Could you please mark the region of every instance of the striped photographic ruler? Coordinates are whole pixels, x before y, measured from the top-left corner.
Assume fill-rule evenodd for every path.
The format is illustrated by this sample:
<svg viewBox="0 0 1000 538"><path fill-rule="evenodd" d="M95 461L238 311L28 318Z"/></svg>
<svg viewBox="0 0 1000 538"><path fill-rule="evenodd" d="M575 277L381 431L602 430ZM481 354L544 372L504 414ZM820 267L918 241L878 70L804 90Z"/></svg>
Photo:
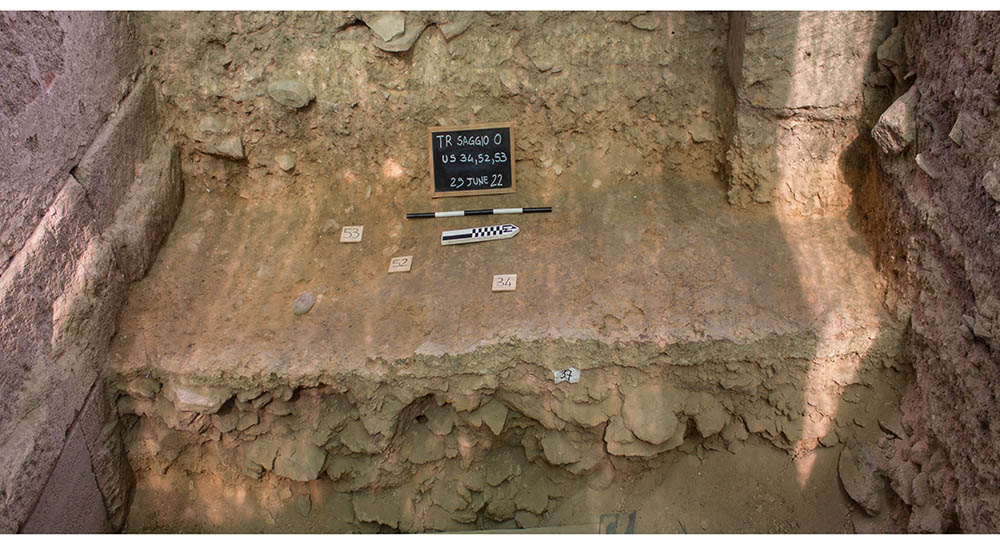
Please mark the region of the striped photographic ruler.
<svg viewBox="0 0 1000 538"><path fill-rule="evenodd" d="M441 241L441 245L448 245L477 242L511 238L519 232L519 228L513 224L504 224L491 226L447 231L442 232Z"/></svg>

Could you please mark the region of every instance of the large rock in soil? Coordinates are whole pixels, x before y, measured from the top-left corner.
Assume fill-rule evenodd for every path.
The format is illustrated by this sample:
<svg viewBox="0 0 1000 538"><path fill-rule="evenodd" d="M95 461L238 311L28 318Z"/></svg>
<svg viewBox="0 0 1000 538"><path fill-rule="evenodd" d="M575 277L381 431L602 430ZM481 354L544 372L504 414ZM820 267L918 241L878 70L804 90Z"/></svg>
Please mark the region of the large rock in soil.
<svg viewBox="0 0 1000 538"><path fill-rule="evenodd" d="M842 450L838 466L840 479L848 495L864 509L866 513L873 516L878 514L881 510L881 492L884 486L882 478L878 475L877 467L873 456L867 447L858 446L851 442Z"/></svg>

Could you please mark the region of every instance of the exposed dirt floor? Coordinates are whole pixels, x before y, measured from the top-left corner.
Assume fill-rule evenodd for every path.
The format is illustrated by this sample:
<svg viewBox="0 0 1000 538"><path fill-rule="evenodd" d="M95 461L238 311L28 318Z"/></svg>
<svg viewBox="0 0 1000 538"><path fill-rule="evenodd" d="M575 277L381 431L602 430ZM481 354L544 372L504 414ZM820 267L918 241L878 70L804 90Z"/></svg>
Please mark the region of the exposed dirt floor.
<svg viewBox="0 0 1000 538"><path fill-rule="evenodd" d="M404 220L400 207L345 214L336 225L365 224L362 244L340 243L326 216L343 213L301 196L263 205L208 193L190 195L150 275L134 287L113 348L119 411L130 431L125 442L140 484L127 526L130 531L290 532L475 530L552 528L582 532L604 530L650 532L840 532L887 527L893 509L878 474L901 436L899 405L907 371L897 361L903 325L884 313L881 287L862 239L840 218L782 219L763 209L731 209L717 185L702 181L646 178L615 185L589 184L568 193L528 191L506 205L551 203L553 214L504 216L524 230L511 240L443 248L440 230L492 223L495 219ZM519 273L516 292L490 293L490 274ZM320 298L309 314L293 315L292 302L305 290ZM553 384L552 370L572 366L582 369L580 383ZM414 254L411 273L387 274L390 256ZM840 484L848 485L878 518L868 518ZM448 199L434 206L439 210L478 204Z"/></svg>

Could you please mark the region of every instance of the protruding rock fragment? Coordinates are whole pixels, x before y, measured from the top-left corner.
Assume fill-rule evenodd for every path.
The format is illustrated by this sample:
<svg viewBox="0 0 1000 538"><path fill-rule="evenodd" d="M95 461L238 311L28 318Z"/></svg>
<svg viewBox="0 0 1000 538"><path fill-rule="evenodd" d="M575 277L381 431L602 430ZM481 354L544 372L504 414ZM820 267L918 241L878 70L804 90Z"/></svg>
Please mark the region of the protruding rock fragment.
<svg viewBox="0 0 1000 538"><path fill-rule="evenodd" d="M305 441L287 440L280 445L274 461L274 473L298 481L307 481L316 479L321 471L326 458L326 452Z"/></svg>
<svg viewBox="0 0 1000 538"><path fill-rule="evenodd" d="M485 483L494 487L498 486L511 477L522 474L522 468L527 464L525 458L523 450L513 447L505 447L487 463L485 477ZM466 483L466 486L472 489L481 491L483 488L477 484L470 484Z"/></svg>
<svg viewBox="0 0 1000 538"><path fill-rule="evenodd" d="M433 405L424 413L427 419L427 426L434 434L445 436L451 433L455 423L457 416L454 410L451 406L441 406Z"/></svg>
<svg viewBox="0 0 1000 538"><path fill-rule="evenodd" d="M685 407L686 414L693 416L698 430L701 436L706 438L721 432L728 420L729 414L721 404L714 398L710 395L705 393L697 393L687 400Z"/></svg>
<svg viewBox="0 0 1000 538"><path fill-rule="evenodd" d="M165 389L165 395L173 404L177 411L204 413L208 414L217 412L220 407L232 396L232 392L224 388L187 386L170 382Z"/></svg>
<svg viewBox="0 0 1000 538"><path fill-rule="evenodd" d="M915 478L919 473L919 468L915 463L908 461L902 461L901 458L892 460L889 467L890 477L890 486L893 490L906 504L910 505L914 504L913 497L913 490L912 486Z"/></svg>
<svg viewBox="0 0 1000 538"><path fill-rule="evenodd" d="M713 128L711 122L703 118L699 117L694 120L690 126L689 129L692 139L696 143L712 141L715 138Z"/></svg>
<svg viewBox="0 0 1000 538"><path fill-rule="evenodd" d="M229 432L236 428L237 423L240 417L238 412L232 412L221 414L215 414L211 415L211 420L214 426L220 431L224 433Z"/></svg>
<svg viewBox="0 0 1000 538"><path fill-rule="evenodd" d="M242 445L244 456L247 460L261 466L264 469L271 470L273 467L275 456L278 450L278 441L267 438L258 438L258 439Z"/></svg>
<svg viewBox="0 0 1000 538"><path fill-rule="evenodd" d="M678 408L676 395L672 394L673 388L661 383L654 382L629 390L626 394L623 406L622 417L626 426L637 438L650 444L657 445L665 442L673 437L680 424L676 416Z"/></svg>
<svg viewBox="0 0 1000 538"><path fill-rule="evenodd" d="M892 31L889 36L878 48L876 54L879 63L890 70L897 82L901 82L903 80L905 61L905 52L901 28L898 24Z"/></svg>
<svg viewBox="0 0 1000 538"><path fill-rule="evenodd" d="M940 173L932 163L930 158L925 153L916 154L915 161L916 163L921 170L933 179L940 179Z"/></svg>
<svg viewBox="0 0 1000 538"><path fill-rule="evenodd" d="M515 520L519 527L523 529L530 529L537 528L540 523L540 517L534 514L526 511L518 511L515 515Z"/></svg>
<svg viewBox="0 0 1000 538"><path fill-rule="evenodd" d="M242 161L245 157L241 136L233 133L233 127L216 116L205 116L200 120L193 138L196 142L196 148L201 152Z"/></svg>
<svg viewBox="0 0 1000 538"><path fill-rule="evenodd" d="M684 429L678 428L673 437L663 444L655 445L636 438L619 417L612 417L606 429L604 438L609 453L614 455L640 457L650 457L675 448L683 443Z"/></svg>
<svg viewBox="0 0 1000 538"><path fill-rule="evenodd" d="M924 506L928 504L930 499L930 489L928 472L920 472L913 479L911 487L912 501L914 506Z"/></svg>
<svg viewBox="0 0 1000 538"><path fill-rule="evenodd" d="M315 96L303 83L295 80L286 79L273 82L267 88L268 95L277 102L287 107L295 109L301 108L307 105Z"/></svg>
<svg viewBox="0 0 1000 538"><path fill-rule="evenodd" d="M478 424L485 423L495 435L499 435L502 430L507 418L508 410L500 401L495 398L469 415L473 423Z"/></svg>
<svg viewBox="0 0 1000 538"><path fill-rule="evenodd" d="M421 464L439 460L445 457L444 449L445 447L444 439L436 435L424 424L416 423L405 434L402 448L408 460L416 464Z"/></svg>
<svg viewBox="0 0 1000 538"><path fill-rule="evenodd" d="M521 488L514 499L515 505L518 510L524 510L536 514L543 514L547 507L549 501L548 490L548 481L542 473L530 473L527 477L521 484Z"/></svg>
<svg viewBox="0 0 1000 538"><path fill-rule="evenodd" d="M353 452L360 453L375 454L379 452L379 448L372 437L360 422L356 421L352 421L340 432L340 442Z"/></svg>
<svg viewBox="0 0 1000 538"><path fill-rule="evenodd" d="M934 506L928 505L913 510L908 525L908 532L913 533L938 534L944 533L945 528L944 519L938 509Z"/></svg>
<svg viewBox="0 0 1000 538"><path fill-rule="evenodd" d="M899 98L882 114L871 133L873 138L883 153L894 155L901 153L912 143L916 135L915 109L918 98L916 84Z"/></svg>
<svg viewBox="0 0 1000 538"><path fill-rule="evenodd" d="M958 145L962 146L965 128L966 129L970 121L969 114L963 111L960 111L952 128L948 135L951 140Z"/></svg>
<svg viewBox="0 0 1000 538"><path fill-rule="evenodd" d="M473 18L469 12L459 12L454 14L450 15L449 20L443 24L439 23L438 26L447 41L455 37L465 32L471 26Z"/></svg>
<svg viewBox="0 0 1000 538"><path fill-rule="evenodd" d="M298 315L302 315L308 313L312 308L315 305L316 299L315 295L309 292L301 293L293 302L292 307L293 314Z"/></svg>
<svg viewBox="0 0 1000 538"><path fill-rule="evenodd" d="M515 72L509 69L505 69L500 71L500 81L503 87L509 96L514 96L520 94L520 83Z"/></svg>
<svg viewBox="0 0 1000 538"><path fill-rule="evenodd" d="M289 153L280 153L275 156L275 161L281 170L288 172L294 169L296 165L296 160L295 156Z"/></svg>
<svg viewBox="0 0 1000 538"><path fill-rule="evenodd" d="M365 23L377 37L386 42L404 33L405 25L405 16L399 11L395 12L380 13L363 19Z"/></svg>
<svg viewBox="0 0 1000 538"><path fill-rule="evenodd" d="M629 21L632 26L638 29L650 31L654 30L659 27L660 22L658 17L654 14L646 13L634 17Z"/></svg>
<svg viewBox="0 0 1000 538"><path fill-rule="evenodd" d="M883 486L881 479L877 474L877 468L874 458L868 449L858 446L851 442L842 450L838 466L839 475L844 488L850 497L856 502L871 516L877 515L881 510L880 492Z"/></svg>
<svg viewBox="0 0 1000 538"><path fill-rule="evenodd" d="M461 510L468 506L469 501L458 493L455 483L449 480L441 479L435 481L431 491L431 496L432 502L450 512L456 512Z"/></svg>
<svg viewBox="0 0 1000 538"><path fill-rule="evenodd" d="M545 433L540 442L546 460L554 465L563 465L573 463L579 461L582 457L580 448L570 437L570 433L555 431L551 431Z"/></svg>
<svg viewBox="0 0 1000 538"><path fill-rule="evenodd" d="M985 174L982 180L983 187L989 195L996 203L1000 204L1000 174L994 171L990 171Z"/></svg>
<svg viewBox="0 0 1000 538"><path fill-rule="evenodd" d="M259 415L255 412L248 412L241 415L236 425L236 429L239 431L243 431L259 423Z"/></svg>
<svg viewBox="0 0 1000 538"><path fill-rule="evenodd" d="M405 29L404 33L390 40L384 40L376 36L375 39L375 46L380 49L387 52L404 52L410 49L420 36L427 25L423 22L415 20L405 24Z"/></svg>
<svg viewBox="0 0 1000 538"><path fill-rule="evenodd" d="M157 380L146 377L140 377L130 381L125 388L128 394L136 398L153 398L160 389L162 384Z"/></svg>
<svg viewBox="0 0 1000 538"><path fill-rule="evenodd" d="M241 137L235 135L223 138L214 145L210 153L238 160L244 159L245 155Z"/></svg>

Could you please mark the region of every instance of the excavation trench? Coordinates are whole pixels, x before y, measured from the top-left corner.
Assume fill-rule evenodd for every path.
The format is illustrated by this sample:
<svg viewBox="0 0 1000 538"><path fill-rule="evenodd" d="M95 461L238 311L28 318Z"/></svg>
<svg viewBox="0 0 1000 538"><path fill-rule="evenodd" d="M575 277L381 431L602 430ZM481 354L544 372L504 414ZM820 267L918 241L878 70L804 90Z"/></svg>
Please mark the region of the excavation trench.
<svg viewBox="0 0 1000 538"><path fill-rule="evenodd" d="M434 531L547 528L591 532L831 532L901 528L917 466L898 457L915 426L901 418L900 401L913 375L902 358L909 325L857 224L878 195L871 129L898 87L878 44L892 43L895 15L868 13L414 13L148 13L133 17L144 62L104 138L130 149L135 125L146 126L155 160L114 169L139 172L128 198L115 213L117 188L98 189L101 167L86 162L75 170L93 205L108 198L109 248L131 282L98 382L107 414L102 438L123 448L129 473L97 477L106 505L127 531L248 532ZM428 128L510 122L516 193L472 198L431 198ZM443 230L516 223L521 232L511 239L442 247ZM551 205L552 213L407 220L406 212ZM491 292L492 276L517 274L515 291ZM388 273L391 258L412 255L411 271ZM345 226L365 226L358 242L339 241ZM579 381L559 381L557 371L578 369ZM945 523L920 516L921 529ZM111 144L92 155L118 156Z"/></svg>
<svg viewBox="0 0 1000 538"><path fill-rule="evenodd" d="M1000 160L996 130L1000 17L977 13L775 12L418 12L0 13L0 206L0 532L393 532L546 529L553 532L991 532L1000 520L1000 428L995 417L1000 384ZM507 144L480 155L482 136L462 156L512 169L462 176L501 187L489 197L435 197L434 169L449 156L428 146L437 132L481 129L507 125ZM506 224L519 227L511 239L442 246L442 231ZM549 213L406 219L405 214L551 205ZM515 290L493 291L496 275L517 275ZM389 271L401 256L410 259L409 271Z"/></svg>

